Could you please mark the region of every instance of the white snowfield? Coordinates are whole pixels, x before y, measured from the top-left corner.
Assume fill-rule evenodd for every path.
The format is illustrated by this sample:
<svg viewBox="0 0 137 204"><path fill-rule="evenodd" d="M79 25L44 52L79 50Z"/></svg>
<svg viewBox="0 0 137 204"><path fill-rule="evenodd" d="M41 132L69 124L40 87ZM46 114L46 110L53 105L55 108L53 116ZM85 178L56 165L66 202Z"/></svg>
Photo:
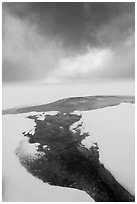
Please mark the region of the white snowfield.
<svg viewBox="0 0 137 204"><path fill-rule="evenodd" d="M83 127L85 128L85 132L89 132L90 136L85 138L82 142L82 145L89 149L96 142L97 142L99 149L100 156L100 160L104 165L112 174L120 184L126 188L130 193L135 194L135 116L134 118L135 109L134 105L130 104L122 104L117 106L101 109L89 111L83 111L79 113L83 115L82 116ZM76 123L75 122L74 126L75 128Z"/></svg>
<svg viewBox="0 0 137 204"><path fill-rule="evenodd" d="M22 146L21 151L22 155L29 156L32 158L36 157L36 151L39 144L37 143L28 146L28 142L21 133L25 131L28 132L35 127L35 121L25 118L29 114L19 114L17 115L7 115L3 116L3 138L2 142L3 147L2 152L3 150L3 168L2 166L3 174L3 201L8 202L95 202L89 195L82 191L76 189L60 187L55 186L51 186L34 177L29 173L27 171L20 163L15 153L17 147L20 145ZM6 127L8 123L8 128Z"/></svg>

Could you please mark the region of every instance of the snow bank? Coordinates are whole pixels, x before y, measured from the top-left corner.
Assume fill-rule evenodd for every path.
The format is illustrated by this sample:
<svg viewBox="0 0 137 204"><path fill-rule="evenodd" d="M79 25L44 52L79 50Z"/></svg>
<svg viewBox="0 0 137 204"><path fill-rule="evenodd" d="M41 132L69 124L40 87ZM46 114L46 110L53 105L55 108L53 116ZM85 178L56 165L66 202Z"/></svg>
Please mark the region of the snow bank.
<svg viewBox="0 0 137 204"><path fill-rule="evenodd" d="M74 189L54 186L51 186L42 182L42 181L34 177L29 173L26 170L20 163L17 156L16 157L15 151L21 141L24 141L22 145L23 145L23 150L29 154L35 155L37 148L39 144L35 144L30 146L24 138L21 132L28 131L34 128L35 124L33 120L25 118L26 114L19 114L17 115L7 115L3 116L3 154L3 201L8 202L65 202L92 202L93 200L89 195L82 191Z"/></svg>
<svg viewBox="0 0 137 204"><path fill-rule="evenodd" d="M133 194L135 193L135 137L134 139L135 131L135 120L134 115L135 109L134 105L128 104L121 104L121 105L90 111L82 111L82 117L83 125L90 134L90 136L85 138L82 142L82 144L89 148L93 145L94 141L98 143L100 156L100 160L105 166L114 176L121 185L122 185Z"/></svg>

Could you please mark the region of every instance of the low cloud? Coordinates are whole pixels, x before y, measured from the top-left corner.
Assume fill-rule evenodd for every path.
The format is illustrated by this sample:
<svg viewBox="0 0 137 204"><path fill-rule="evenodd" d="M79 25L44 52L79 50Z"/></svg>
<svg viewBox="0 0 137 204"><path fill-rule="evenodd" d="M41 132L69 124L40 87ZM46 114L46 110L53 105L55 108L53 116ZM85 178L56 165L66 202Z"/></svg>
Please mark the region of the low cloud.
<svg viewBox="0 0 137 204"><path fill-rule="evenodd" d="M111 79L134 78L135 72L135 38L134 34L129 35L124 41L115 47L99 48L92 48L88 47L86 52L83 54L77 56L64 58L61 59L57 69L56 69L50 74L46 80L48 82L59 82L59 81L63 82L67 81L67 82L71 81L80 82L85 81L83 82L99 79Z"/></svg>

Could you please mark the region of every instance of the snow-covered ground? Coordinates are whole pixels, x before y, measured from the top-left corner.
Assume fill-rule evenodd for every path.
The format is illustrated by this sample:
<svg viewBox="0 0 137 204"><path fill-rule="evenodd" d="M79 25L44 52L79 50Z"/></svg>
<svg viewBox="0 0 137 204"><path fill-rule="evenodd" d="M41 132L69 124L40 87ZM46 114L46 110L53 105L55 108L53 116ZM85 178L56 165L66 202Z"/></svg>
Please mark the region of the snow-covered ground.
<svg viewBox="0 0 137 204"><path fill-rule="evenodd" d="M134 105L126 104L121 104L123 105L92 111L82 112L83 116L83 125L90 133L92 137L88 137L83 143L88 146L97 141L100 149L100 159L105 165L113 173L117 180L127 187L131 192L134 192L134 115ZM35 131L35 124L33 120L26 119L24 114L20 114L18 115L7 115L3 116L3 191L3 197L4 201L72 201L87 201L91 202L92 200L86 193L78 190L51 186L43 183L38 179L37 179L27 172L25 168L21 166L15 153L15 150L20 142L23 140L22 132L26 131L27 132L31 131L33 135ZM78 84L48 85L23 85L3 85L2 102L3 109L29 105L44 104L52 102L62 98L76 96L101 95L134 95L134 81L123 82L105 83ZM35 152L38 144L36 144L35 149L33 145L33 151ZM43 120L45 116L38 118ZM23 144L27 146L27 140ZM35 111L34 114L38 114Z"/></svg>
<svg viewBox="0 0 137 204"><path fill-rule="evenodd" d="M82 133L89 132L90 136L85 138L81 143L87 148L91 147L95 141L98 143L100 155L100 160L105 166L124 187L132 193L134 193L134 168L134 124L134 105L128 104L121 104L121 105L90 111L75 112L75 114L82 115L81 120L73 124L70 128L71 132L78 128ZM93 201L85 192L74 189L64 188L58 187L54 187L44 183L27 172L25 168L21 166L15 153L16 148L20 146L21 153L25 156L28 156L34 158L38 156L37 151L38 144L29 145L28 140L23 138L22 132L30 132L30 129L34 134L35 130L35 121L25 118L25 116L32 115L40 115L37 117L44 117L51 112L43 113L32 112L30 113L14 115L7 115L3 116L3 173L4 195L3 200L6 201L68 201L78 201L76 202L85 201ZM53 115L57 113L50 113Z"/></svg>
<svg viewBox="0 0 137 204"><path fill-rule="evenodd" d="M135 192L135 119L134 117L135 109L134 105L128 104L121 104L121 105L90 111L84 111L80 112L82 115L83 126L86 131L90 133L90 136L85 138L82 143L85 147L90 148L93 143L96 142L98 143L100 156L100 160L105 166L114 176L120 184L124 186L130 192L134 194Z"/></svg>
<svg viewBox="0 0 137 204"><path fill-rule="evenodd" d="M27 132L34 128L35 124L33 120L25 118L25 115L29 114L20 114L18 115L7 115L3 116L3 141L2 139L3 145L3 201L12 202L16 202L14 201L21 202L51 202L49 201L58 202L62 202L60 201L67 202L89 202L93 201L89 195L82 191L74 189L68 188L51 186L42 182L42 181L34 177L29 173L28 173L24 167L22 167L15 153L16 148L21 144L22 154L31 155L32 157L36 154L37 146L39 144L32 145L28 145L28 140L23 138L22 132L26 131Z"/></svg>

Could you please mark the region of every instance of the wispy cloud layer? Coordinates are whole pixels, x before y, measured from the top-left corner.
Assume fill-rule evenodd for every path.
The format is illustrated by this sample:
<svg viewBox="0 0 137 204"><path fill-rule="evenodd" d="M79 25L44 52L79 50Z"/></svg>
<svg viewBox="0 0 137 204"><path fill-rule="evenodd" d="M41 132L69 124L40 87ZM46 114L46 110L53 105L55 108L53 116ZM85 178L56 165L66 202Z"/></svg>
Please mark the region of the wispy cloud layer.
<svg viewBox="0 0 137 204"><path fill-rule="evenodd" d="M79 81L83 82L90 81L97 79L106 79L129 78L134 77L134 60L135 62L134 49L135 40L134 31L134 4L130 3L126 4L122 3L113 5L111 3L103 5L102 11L100 2L95 4L91 3L84 4L82 3L66 3L63 4L59 3L44 3L44 5L32 3L3 3L3 82L29 81L60 82L74 82Z"/></svg>

